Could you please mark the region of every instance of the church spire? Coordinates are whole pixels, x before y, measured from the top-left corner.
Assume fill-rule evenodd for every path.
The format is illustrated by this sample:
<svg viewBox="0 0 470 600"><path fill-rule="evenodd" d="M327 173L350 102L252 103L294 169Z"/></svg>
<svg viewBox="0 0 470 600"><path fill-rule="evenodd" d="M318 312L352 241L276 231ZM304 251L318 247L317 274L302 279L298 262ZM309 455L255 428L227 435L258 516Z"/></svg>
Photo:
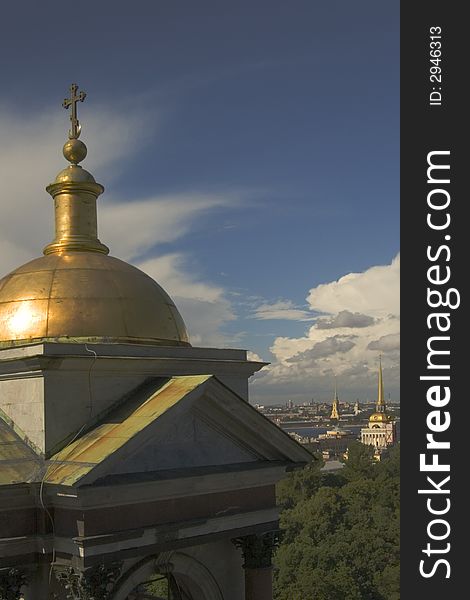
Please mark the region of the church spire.
<svg viewBox="0 0 470 600"><path fill-rule="evenodd" d="M70 164L58 174L54 182L45 189L54 198L55 216L55 239L44 248L44 254L61 253L69 251L84 251L108 254L109 250L97 237L97 220L96 201L98 197L104 190L103 186L97 183L92 175L78 164L86 158L87 149L84 143L78 139L81 132L81 127L77 114L77 103L85 101L86 93L82 91L78 92L78 85L73 83L70 87L70 97L65 99L61 105L66 109L71 109L70 119L71 127L68 134L69 138L63 148L63 155Z"/></svg>
<svg viewBox="0 0 470 600"><path fill-rule="evenodd" d="M377 400L376 407L377 412L381 412L386 413L386 406L384 396L384 391L383 380L382 369L381 354L379 357L378 387L378 396Z"/></svg>
<svg viewBox="0 0 470 600"><path fill-rule="evenodd" d="M334 419L338 421L339 421L339 403L337 391L337 385L336 376L335 379L335 389L333 402L332 409L330 417L330 419Z"/></svg>

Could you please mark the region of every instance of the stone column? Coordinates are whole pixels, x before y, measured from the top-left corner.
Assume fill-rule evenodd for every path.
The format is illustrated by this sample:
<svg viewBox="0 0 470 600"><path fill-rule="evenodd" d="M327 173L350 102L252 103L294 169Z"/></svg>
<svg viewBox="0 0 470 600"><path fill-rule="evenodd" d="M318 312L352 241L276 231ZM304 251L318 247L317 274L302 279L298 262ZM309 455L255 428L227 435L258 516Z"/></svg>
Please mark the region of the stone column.
<svg viewBox="0 0 470 600"><path fill-rule="evenodd" d="M245 600L272 600L273 596L272 581L272 557L273 551L278 543L278 532L273 531L261 534L252 534L232 540L242 550L244 561L243 567L245 571Z"/></svg>

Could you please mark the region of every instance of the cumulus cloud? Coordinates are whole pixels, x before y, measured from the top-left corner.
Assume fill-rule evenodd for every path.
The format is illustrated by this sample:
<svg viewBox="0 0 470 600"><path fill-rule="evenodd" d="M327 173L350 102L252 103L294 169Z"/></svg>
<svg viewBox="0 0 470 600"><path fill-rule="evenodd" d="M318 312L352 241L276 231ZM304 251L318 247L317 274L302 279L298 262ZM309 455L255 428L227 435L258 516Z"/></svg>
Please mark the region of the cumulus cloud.
<svg viewBox="0 0 470 600"><path fill-rule="evenodd" d="M398 255L389 265L374 266L361 273L351 273L342 277L337 281L320 285L310 290L307 300L312 310L328 314L335 314L344 310L356 312L374 317L384 317L390 314L399 314L399 280L400 260Z"/></svg>
<svg viewBox="0 0 470 600"><path fill-rule="evenodd" d="M258 362L265 362L258 354L252 351L248 351L247 354L247 358L249 361Z"/></svg>
<svg viewBox="0 0 470 600"><path fill-rule="evenodd" d="M400 260L399 255L390 264L371 267L363 272L347 274L336 281L321 284L309 291L307 299L311 310L322 313L302 337L277 337L270 348L275 360L255 380L253 387L254 399L263 402L268 395L272 400L284 401L285 397L303 399L320 394L320 399L329 399L336 375L344 398L375 398L379 351L383 354L384 379L387 390L397 397L399 388L399 274Z"/></svg>
<svg viewBox="0 0 470 600"><path fill-rule="evenodd" d="M325 357L339 353L343 353L352 349L355 345L351 338L344 339L346 336L335 335L317 343L311 348L293 356L287 359L287 362L291 363L300 362L311 360L315 361L316 359Z"/></svg>
<svg viewBox="0 0 470 600"><path fill-rule="evenodd" d="M400 336L397 332L396 334L390 334L382 336L378 340L374 340L369 343L367 347L370 350L375 350L379 351L388 352L400 349Z"/></svg>
<svg viewBox="0 0 470 600"><path fill-rule="evenodd" d="M263 320L287 320L304 321L313 320L314 317L307 311L300 309L294 305L294 303L289 300L280 300L272 304L266 303L259 304L254 311L251 316L256 319Z"/></svg>
<svg viewBox="0 0 470 600"><path fill-rule="evenodd" d="M348 328L357 328L368 327L374 323L374 318L357 312L353 313L348 310L343 310L333 317L329 318L321 318L316 321L316 329L333 329L345 327Z"/></svg>

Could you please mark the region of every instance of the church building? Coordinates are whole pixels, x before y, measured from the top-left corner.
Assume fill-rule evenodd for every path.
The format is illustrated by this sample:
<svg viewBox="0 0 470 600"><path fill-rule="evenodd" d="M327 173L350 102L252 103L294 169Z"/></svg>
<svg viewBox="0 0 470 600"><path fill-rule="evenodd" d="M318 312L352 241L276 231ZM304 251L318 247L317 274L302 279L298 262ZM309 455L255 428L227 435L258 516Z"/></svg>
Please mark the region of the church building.
<svg viewBox="0 0 470 600"><path fill-rule="evenodd" d="M342 427L340 423L340 411L336 380L335 385L334 396L330 418L333 426L324 433L317 436L318 446L322 452L325 459L342 457L347 450L348 446L355 438L353 432Z"/></svg>
<svg viewBox="0 0 470 600"><path fill-rule="evenodd" d="M335 389L333 402L332 406L332 410L330 416L330 420L335 421L339 423L340 417L339 406L339 402L337 390L336 379L335 381Z"/></svg>
<svg viewBox="0 0 470 600"><path fill-rule="evenodd" d="M88 151L80 136L77 105L86 98L74 83L63 107L70 109L71 130L62 152L69 163L46 189L54 201L55 239L44 248L43 254L0 279L0 598L15 600L92 599L97 600L272 600L272 555L278 540L278 514L274 485L290 471L305 466L312 458L309 452L250 405L248 399L248 379L265 364L248 360L244 350L192 347L183 319L171 298L154 280L135 267L109 255L108 247L98 238L96 203L104 188L80 165Z"/></svg>

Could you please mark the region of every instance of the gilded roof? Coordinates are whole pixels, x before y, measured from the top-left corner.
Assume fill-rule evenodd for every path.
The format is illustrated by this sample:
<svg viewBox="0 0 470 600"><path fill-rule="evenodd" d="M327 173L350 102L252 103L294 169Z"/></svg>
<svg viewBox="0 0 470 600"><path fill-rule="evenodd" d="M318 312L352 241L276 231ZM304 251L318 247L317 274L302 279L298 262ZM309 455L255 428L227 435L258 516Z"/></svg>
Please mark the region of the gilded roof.
<svg viewBox="0 0 470 600"><path fill-rule="evenodd" d="M392 420L390 416L386 413L380 412L374 412L369 418L369 422L373 423L376 422L388 422Z"/></svg>
<svg viewBox="0 0 470 600"><path fill-rule="evenodd" d="M154 280L138 269L116 258L96 252L71 251L67 253L54 253L34 260L22 266L0 280L0 347L43 340L80 342L93 341L130 343L134 342L167 345L189 345L188 336L184 322L170 297Z"/></svg>

